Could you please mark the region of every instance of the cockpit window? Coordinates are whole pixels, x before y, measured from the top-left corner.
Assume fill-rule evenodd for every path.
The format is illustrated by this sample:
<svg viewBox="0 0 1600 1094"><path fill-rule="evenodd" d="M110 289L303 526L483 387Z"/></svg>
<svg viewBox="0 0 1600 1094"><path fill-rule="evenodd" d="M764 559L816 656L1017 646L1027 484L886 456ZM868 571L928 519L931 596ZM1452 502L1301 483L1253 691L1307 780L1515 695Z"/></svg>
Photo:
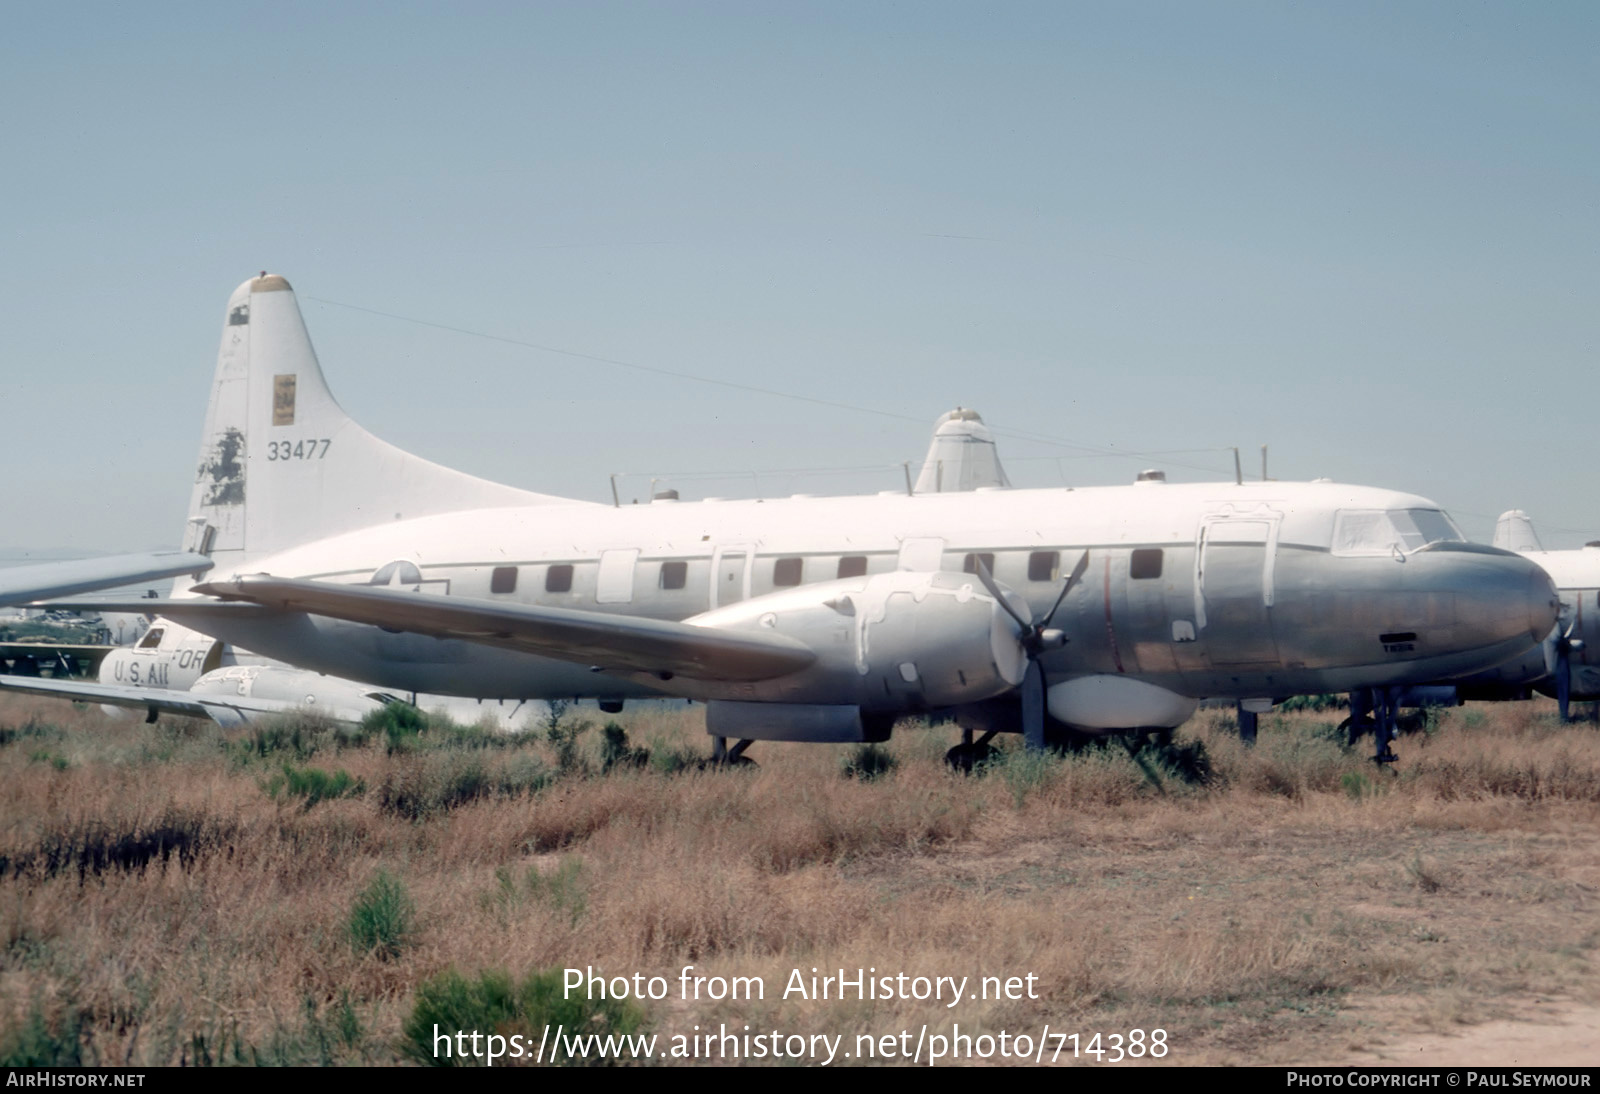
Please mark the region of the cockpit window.
<svg viewBox="0 0 1600 1094"><path fill-rule="evenodd" d="M1332 552L1337 555L1382 555L1413 552L1432 543L1444 541L1464 541L1464 537L1446 514L1439 510L1425 509L1399 510L1342 510L1338 513L1333 537Z"/></svg>

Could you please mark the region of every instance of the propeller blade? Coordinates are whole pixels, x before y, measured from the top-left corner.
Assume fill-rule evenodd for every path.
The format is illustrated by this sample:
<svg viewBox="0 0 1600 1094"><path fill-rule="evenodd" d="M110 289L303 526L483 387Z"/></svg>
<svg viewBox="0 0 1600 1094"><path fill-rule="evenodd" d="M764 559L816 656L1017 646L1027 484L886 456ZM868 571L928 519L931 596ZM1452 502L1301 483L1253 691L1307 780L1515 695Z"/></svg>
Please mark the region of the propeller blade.
<svg viewBox="0 0 1600 1094"><path fill-rule="evenodd" d="M1069 576L1052 608L1038 625L1040 632L1048 627L1054 616L1072 587L1082 578L1087 569L1089 558L1089 552L1085 549Z"/></svg>
<svg viewBox="0 0 1600 1094"><path fill-rule="evenodd" d="M1011 605L994 579L984 562L980 559L976 569L977 575L985 588L1008 614L1021 626L1025 635L1032 630L1032 622L1022 618Z"/></svg>
<svg viewBox="0 0 1600 1094"><path fill-rule="evenodd" d="M1021 698L1024 744L1028 751L1042 751L1044 747L1044 716L1046 699L1043 673L1036 658L1030 657L1025 676L1021 685Z"/></svg>
<svg viewBox="0 0 1600 1094"><path fill-rule="evenodd" d="M1556 688L1561 723L1568 722L1571 687L1570 653L1566 641L1562 641L1558 647L1556 674Z"/></svg>

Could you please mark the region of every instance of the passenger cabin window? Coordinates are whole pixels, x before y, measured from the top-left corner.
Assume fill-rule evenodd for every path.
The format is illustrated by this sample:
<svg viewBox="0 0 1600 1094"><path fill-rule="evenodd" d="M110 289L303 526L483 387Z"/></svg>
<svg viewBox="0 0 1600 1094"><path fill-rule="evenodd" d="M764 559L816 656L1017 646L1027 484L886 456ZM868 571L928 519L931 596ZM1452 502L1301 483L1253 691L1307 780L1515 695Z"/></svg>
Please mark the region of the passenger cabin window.
<svg viewBox="0 0 1600 1094"><path fill-rule="evenodd" d="M153 628L148 630L138 643L137 648L145 649L158 647L164 633L164 628Z"/></svg>
<svg viewBox="0 0 1600 1094"><path fill-rule="evenodd" d="M839 561L837 571L837 578L846 578L864 576L867 572L867 556L844 556Z"/></svg>
<svg viewBox="0 0 1600 1094"><path fill-rule="evenodd" d="M1161 577L1163 564L1163 549L1135 549L1131 554L1129 574L1131 579L1156 579Z"/></svg>
<svg viewBox="0 0 1600 1094"><path fill-rule="evenodd" d="M1059 570L1059 552L1034 552L1029 555L1028 576L1029 581L1051 581L1057 577Z"/></svg>
<svg viewBox="0 0 1600 1094"><path fill-rule="evenodd" d="M995 554L986 552L984 553L967 553L964 559L963 568L964 573L977 573L980 561L989 574L993 575L995 564Z"/></svg>
<svg viewBox="0 0 1600 1094"><path fill-rule="evenodd" d="M773 584L777 587L797 586L802 583L803 559L796 557L792 558L782 558L775 561L773 573Z"/></svg>
<svg viewBox="0 0 1600 1094"><path fill-rule="evenodd" d="M574 566L570 564L557 564L548 567L545 580L545 591L550 592L567 592L571 590L574 570Z"/></svg>
<svg viewBox="0 0 1600 1094"><path fill-rule="evenodd" d="M494 594L507 594L515 592L517 586L518 568L513 566L494 568L491 576L490 591Z"/></svg>
<svg viewBox="0 0 1600 1094"><path fill-rule="evenodd" d="M684 561L662 562L659 581L659 588L666 590L679 590L686 587L687 563Z"/></svg>

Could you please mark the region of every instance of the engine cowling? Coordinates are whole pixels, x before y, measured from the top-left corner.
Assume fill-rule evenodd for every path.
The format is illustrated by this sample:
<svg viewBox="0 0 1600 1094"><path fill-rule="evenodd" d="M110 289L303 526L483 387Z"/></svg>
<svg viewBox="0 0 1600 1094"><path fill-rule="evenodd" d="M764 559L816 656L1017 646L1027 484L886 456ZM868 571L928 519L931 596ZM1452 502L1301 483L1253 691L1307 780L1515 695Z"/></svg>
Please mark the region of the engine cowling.
<svg viewBox="0 0 1600 1094"><path fill-rule="evenodd" d="M1091 675L1073 678L1051 686L1047 693L1047 707L1052 717L1076 730L1094 733L1135 729L1174 728L1187 720L1197 708L1199 701L1146 682L1124 676Z"/></svg>
<svg viewBox="0 0 1600 1094"><path fill-rule="evenodd" d="M754 702L855 706L866 712L913 712L979 701L1017 687L1027 667L1016 623L973 575L944 572L895 572L809 585L744 601L688 619L691 625L732 630L771 630L805 643L818 657L807 669L774 680L707 685L700 698Z"/></svg>

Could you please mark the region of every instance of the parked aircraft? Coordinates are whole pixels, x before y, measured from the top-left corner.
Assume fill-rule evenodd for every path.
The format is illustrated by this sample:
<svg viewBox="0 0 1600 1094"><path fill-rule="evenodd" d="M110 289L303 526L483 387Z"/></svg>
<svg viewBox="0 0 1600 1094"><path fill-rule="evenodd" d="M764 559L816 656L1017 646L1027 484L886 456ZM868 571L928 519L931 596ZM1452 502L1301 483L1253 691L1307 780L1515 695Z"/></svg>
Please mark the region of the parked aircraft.
<svg viewBox="0 0 1600 1094"><path fill-rule="evenodd" d="M0 676L0 690L40 695L144 712L148 722L163 714L208 719L229 730L295 711L312 711L344 723L359 723L371 712L389 704L407 702L422 709L442 713L463 724L486 722L500 729L510 729L549 709L542 703L504 702L403 694L272 662L237 664L206 670L185 687L169 687L150 682L167 676L165 660L152 656L143 662L147 675L129 682L113 683L68 679Z"/></svg>
<svg viewBox="0 0 1600 1094"><path fill-rule="evenodd" d="M968 408L958 407L941 416L935 424L935 431L915 484L915 493L960 492L988 488L1009 488L1011 484L1000 463L994 437L977 412Z"/></svg>
<svg viewBox="0 0 1600 1094"><path fill-rule="evenodd" d="M1512 659L1549 634L1556 617L1555 589L1540 568L1513 553L1468 543L1435 504L1413 494L1328 483L1169 484L1153 479L1126 486L607 506L522 491L442 468L377 439L348 418L329 393L287 280L263 273L230 297L185 544L215 562L210 583L158 605L166 619L292 664L400 690L514 698L592 697L614 706L629 698L667 695L703 700L719 756L738 755L751 740L868 741L885 739L897 716L915 712L953 713L967 733L952 759L969 762L995 732L1020 730L1036 746L1051 724L1097 732L1180 725L1203 695L1245 699L1453 679Z"/></svg>
<svg viewBox="0 0 1600 1094"><path fill-rule="evenodd" d="M1542 659L1526 658L1526 683L1558 700L1562 721L1568 718L1570 701L1600 699L1600 653L1594 646L1600 639L1600 541L1589 543L1582 549L1549 551L1544 550L1525 511L1509 510L1499 516L1494 537L1494 546L1516 552L1544 568L1556 586L1560 602L1557 630L1547 641Z"/></svg>

